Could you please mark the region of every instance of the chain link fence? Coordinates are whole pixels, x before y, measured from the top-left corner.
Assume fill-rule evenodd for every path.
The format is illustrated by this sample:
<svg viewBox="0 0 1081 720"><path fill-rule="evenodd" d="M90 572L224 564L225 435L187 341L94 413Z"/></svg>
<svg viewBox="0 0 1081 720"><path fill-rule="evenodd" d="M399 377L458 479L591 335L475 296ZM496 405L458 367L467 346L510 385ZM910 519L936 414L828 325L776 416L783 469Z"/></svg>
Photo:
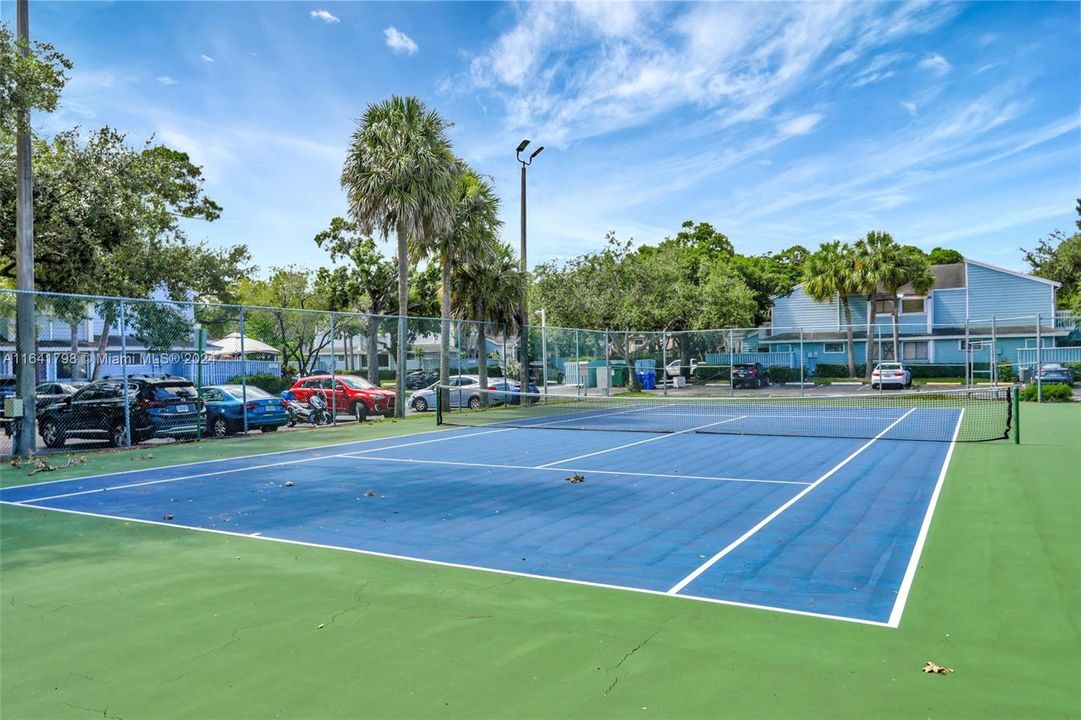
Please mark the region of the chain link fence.
<svg viewBox="0 0 1081 720"><path fill-rule="evenodd" d="M433 410L443 348L448 352L445 383L453 387L447 402L465 407L484 395L475 389L516 391L525 375L530 391L564 395L598 395L642 391L664 395L809 394L845 391L886 392L893 386L948 384L959 386L1020 382L1035 386L1035 399L1042 400L1044 383L1058 383L1070 375L1081 380L1081 319L1063 313L1016 317L996 317L950 325L893 323L890 317L856 327L775 327L648 331L530 326L519 336L498 325L458 319L408 318L401 338L399 317L311 310L39 293L33 293L37 349L24 359L15 352L15 291L0 291L0 394L5 401L0 454L11 454L17 363L32 363L37 381L35 442L48 448L127 445L164 440L202 440L286 428L340 425ZM520 345L525 337L530 366L521 368ZM887 367L874 374L881 363L902 363L897 376ZM395 361L404 343L406 366Z"/></svg>

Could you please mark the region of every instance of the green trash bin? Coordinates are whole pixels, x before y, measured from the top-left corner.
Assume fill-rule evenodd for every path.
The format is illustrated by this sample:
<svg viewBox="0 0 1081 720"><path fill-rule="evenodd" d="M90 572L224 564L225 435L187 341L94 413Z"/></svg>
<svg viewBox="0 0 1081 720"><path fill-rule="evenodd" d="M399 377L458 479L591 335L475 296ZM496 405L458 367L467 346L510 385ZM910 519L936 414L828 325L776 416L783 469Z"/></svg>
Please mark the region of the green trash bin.
<svg viewBox="0 0 1081 720"><path fill-rule="evenodd" d="M612 385L618 387L625 387L628 382L628 369L625 364L617 365L612 364Z"/></svg>

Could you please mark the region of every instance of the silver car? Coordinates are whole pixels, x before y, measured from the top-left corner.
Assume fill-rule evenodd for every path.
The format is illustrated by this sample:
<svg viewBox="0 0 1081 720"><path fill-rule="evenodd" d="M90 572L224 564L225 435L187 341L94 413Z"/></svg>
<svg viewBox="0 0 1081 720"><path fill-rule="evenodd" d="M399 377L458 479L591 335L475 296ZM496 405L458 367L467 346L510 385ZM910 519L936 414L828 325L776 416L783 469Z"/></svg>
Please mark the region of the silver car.
<svg viewBox="0 0 1081 720"><path fill-rule="evenodd" d="M482 403L480 391L479 377L475 375L451 375L446 384L449 388L449 407L454 408L467 407L471 409L479 409ZM410 407L419 412L435 409L437 383L428 387L414 392L410 397L408 403Z"/></svg>

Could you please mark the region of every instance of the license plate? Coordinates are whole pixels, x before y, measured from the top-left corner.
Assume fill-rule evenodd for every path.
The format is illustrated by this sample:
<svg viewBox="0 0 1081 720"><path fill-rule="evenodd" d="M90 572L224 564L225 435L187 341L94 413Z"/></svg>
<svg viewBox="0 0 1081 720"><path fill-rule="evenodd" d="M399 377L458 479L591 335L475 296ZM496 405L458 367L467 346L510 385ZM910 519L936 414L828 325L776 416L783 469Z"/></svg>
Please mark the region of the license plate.
<svg viewBox="0 0 1081 720"><path fill-rule="evenodd" d="M190 406L186 405L179 405L175 406L175 413L186 413L191 411Z"/></svg>

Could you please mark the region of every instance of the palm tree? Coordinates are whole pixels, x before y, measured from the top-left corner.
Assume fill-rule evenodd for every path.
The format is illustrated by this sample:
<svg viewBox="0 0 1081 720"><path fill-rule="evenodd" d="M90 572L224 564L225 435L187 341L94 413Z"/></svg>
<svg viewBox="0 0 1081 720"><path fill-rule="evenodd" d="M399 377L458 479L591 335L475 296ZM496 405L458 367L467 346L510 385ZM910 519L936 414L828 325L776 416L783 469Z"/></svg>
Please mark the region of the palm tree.
<svg viewBox="0 0 1081 720"><path fill-rule="evenodd" d="M856 282L853 251L850 245L838 241L824 244L808 258L804 267L803 284L804 292L815 301L822 302L832 301L836 296L844 309L849 377L855 377L855 364L853 342L852 315L849 296L859 292Z"/></svg>
<svg viewBox="0 0 1081 720"><path fill-rule="evenodd" d="M901 286L910 285L916 295L925 295L933 285L935 279L930 267L929 259L922 253L915 249L902 247L897 254L896 262L891 266L883 279L883 288L894 300L892 311L892 334L894 357L897 361L901 361L899 335L899 314L901 301L898 297Z"/></svg>
<svg viewBox="0 0 1081 720"><path fill-rule="evenodd" d="M404 415L407 320L409 291L409 240L423 244L430 237L446 232L451 218L450 202L458 167L445 132L449 124L437 112L430 110L417 98L395 96L381 103L369 105L353 133L340 179L347 196L349 213L363 234L377 230L385 239L394 231L397 236L399 316L398 321L397 393L396 412L400 416Z"/></svg>
<svg viewBox="0 0 1081 720"><path fill-rule="evenodd" d="M877 332L877 301L886 297L882 290L888 280L892 277L899 262L900 248L889 233L877 231L869 231L864 238L859 240L854 247L854 280L859 292L866 295L868 318L865 360L865 379L870 380L875 358L875 346L874 339Z"/></svg>
<svg viewBox="0 0 1081 720"><path fill-rule="evenodd" d="M498 328L505 335L515 334L519 331L520 299L525 291L527 276L521 271L519 262L510 246L497 240L493 231L488 242L490 254L487 260L482 262L475 261L457 266L452 276L452 292L455 315L460 318L476 320L476 344L480 385L487 388L487 331L489 327ZM523 386L522 393L529 388Z"/></svg>
<svg viewBox="0 0 1081 720"><path fill-rule="evenodd" d="M436 255L441 266L441 329L440 378L444 383L449 376L449 352L452 306L452 272L459 265L483 265L494 258L495 250L491 239L502 223L499 218L500 201L490 184L462 162L452 193L450 225L445 232L429 237L429 242L415 244L414 250L417 255Z"/></svg>

